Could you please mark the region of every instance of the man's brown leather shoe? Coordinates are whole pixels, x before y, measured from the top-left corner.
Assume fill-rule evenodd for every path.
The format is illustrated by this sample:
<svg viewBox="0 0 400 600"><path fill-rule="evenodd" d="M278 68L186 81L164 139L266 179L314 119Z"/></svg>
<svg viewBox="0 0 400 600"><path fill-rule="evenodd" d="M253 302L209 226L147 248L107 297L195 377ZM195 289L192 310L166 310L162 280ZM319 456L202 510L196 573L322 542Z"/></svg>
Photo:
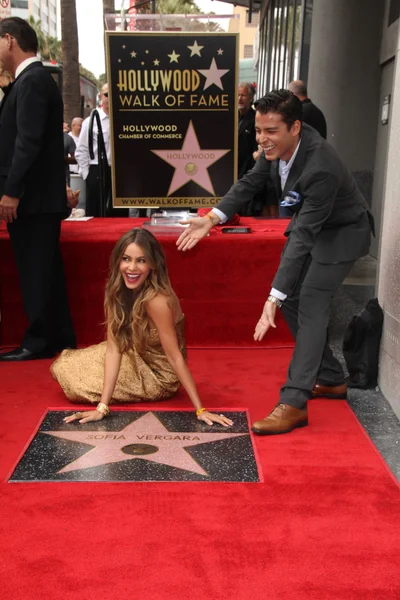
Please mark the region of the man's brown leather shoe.
<svg viewBox="0 0 400 600"><path fill-rule="evenodd" d="M312 398L317 398L321 397L331 399L347 399L347 385L344 383L340 385L336 386L329 386L316 383L312 391Z"/></svg>
<svg viewBox="0 0 400 600"><path fill-rule="evenodd" d="M296 428L303 427L308 425L308 414L307 409L299 409L286 404L278 404L268 416L261 420L254 423L252 427L253 432L260 435L272 435L288 433L289 432Z"/></svg>

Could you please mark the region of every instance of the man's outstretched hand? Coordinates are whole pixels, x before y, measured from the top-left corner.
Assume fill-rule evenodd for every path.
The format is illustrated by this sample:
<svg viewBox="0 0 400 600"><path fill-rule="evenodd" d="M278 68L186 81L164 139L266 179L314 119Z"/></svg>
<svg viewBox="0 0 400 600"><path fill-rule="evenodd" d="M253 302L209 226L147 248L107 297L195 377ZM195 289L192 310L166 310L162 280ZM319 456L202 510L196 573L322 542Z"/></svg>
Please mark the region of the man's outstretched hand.
<svg viewBox="0 0 400 600"><path fill-rule="evenodd" d="M254 336L254 341L261 341L267 332L271 327L276 329L275 318L277 305L267 300L264 306L262 314L256 326Z"/></svg>
<svg viewBox="0 0 400 600"><path fill-rule="evenodd" d="M192 249L201 239L207 235L212 228L213 225L210 219L206 217L190 219L179 222L181 224L189 224L189 227L181 234L176 243L178 250L183 251Z"/></svg>

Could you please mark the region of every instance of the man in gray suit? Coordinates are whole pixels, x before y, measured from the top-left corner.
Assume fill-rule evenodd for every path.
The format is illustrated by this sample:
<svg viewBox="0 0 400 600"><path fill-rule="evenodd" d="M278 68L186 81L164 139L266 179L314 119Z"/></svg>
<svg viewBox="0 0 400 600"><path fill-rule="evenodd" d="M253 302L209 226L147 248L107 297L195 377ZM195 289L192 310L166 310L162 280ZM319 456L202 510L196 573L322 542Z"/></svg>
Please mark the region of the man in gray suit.
<svg viewBox="0 0 400 600"><path fill-rule="evenodd" d="M255 329L254 340L261 340L270 327L275 327L275 313L279 306L296 342L285 383L281 390L278 404L268 417L253 424L253 431L258 434L268 435L285 433L308 424L307 400L312 397L346 398L343 370L328 345L327 334L332 298L358 258L368 253L372 220L367 204L348 169L334 149L311 127L302 123L302 108L300 100L287 90L274 90L256 103L256 125L257 141L265 151L253 169L233 186L220 202L205 218L187 221L190 225L177 241L178 250L188 250L207 234L214 225L228 219L262 187L270 174L274 177L282 206L289 208L294 213L285 233L287 240L271 291Z"/></svg>

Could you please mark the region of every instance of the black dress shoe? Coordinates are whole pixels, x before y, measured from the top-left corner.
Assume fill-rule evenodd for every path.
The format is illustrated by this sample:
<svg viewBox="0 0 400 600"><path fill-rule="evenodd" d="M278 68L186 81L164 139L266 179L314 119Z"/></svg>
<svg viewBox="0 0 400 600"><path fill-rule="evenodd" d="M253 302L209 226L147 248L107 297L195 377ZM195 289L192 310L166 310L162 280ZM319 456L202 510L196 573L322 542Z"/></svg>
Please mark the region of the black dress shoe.
<svg viewBox="0 0 400 600"><path fill-rule="evenodd" d="M18 348L2 354L0 354L0 361L7 362L17 361L21 362L22 361L35 360L40 359L53 358L55 354L49 350L44 350L40 352L36 353L24 348Z"/></svg>

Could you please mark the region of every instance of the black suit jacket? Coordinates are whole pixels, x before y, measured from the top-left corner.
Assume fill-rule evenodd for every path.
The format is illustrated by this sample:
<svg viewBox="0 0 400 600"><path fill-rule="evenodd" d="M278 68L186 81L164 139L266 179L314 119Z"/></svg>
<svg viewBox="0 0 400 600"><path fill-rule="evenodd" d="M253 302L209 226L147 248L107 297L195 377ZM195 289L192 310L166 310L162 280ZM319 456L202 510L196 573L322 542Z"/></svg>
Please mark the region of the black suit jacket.
<svg viewBox="0 0 400 600"><path fill-rule="evenodd" d="M302 101L302 106L303 122L311 126L319 132L321 136L325 139L327 138L327 127L325 118L321 110L308 98Z"/></svg>
<svg viewBox="0 0 400 600"><path fill-rule="evenodd" d="M258 147L256 140L255 125L255 112L253 108L250 108L243 116L239 122L238 133L238 180L242 177L254 166L255 162L253 158L253 153Z"/></svg>
<svg viewBox="0 0 400 600"><path fill-rule="evenodd" d="M302 128L300 146L281 195L281 199L288 195L289 190L299 194L300 201L292 210L293 216L285 232L288 239L279 267L273 282L273 287L288 295L293 294L309 253L317 262L330 264L355 260L368 253L372 221L367 204L349 170L334 149L312 128L304 124ZM280 190L279 175L277 162L268 163L263 154L253 169L233 186L216 207L230 218L256 193L264 186L267 178L271 177L275 180L276 188Z"/></svg>
<svg viewBox="0 0 400 600"><path fill-rule="evenodd" d="M6 95L0 105L0 197L4 194L20 199L18 210L19 216L42 213L57 213L64 217L70 212L67 206L63 138L63 102L56 83L40 62L35 62L25 68L7 90Z"/></svg>

